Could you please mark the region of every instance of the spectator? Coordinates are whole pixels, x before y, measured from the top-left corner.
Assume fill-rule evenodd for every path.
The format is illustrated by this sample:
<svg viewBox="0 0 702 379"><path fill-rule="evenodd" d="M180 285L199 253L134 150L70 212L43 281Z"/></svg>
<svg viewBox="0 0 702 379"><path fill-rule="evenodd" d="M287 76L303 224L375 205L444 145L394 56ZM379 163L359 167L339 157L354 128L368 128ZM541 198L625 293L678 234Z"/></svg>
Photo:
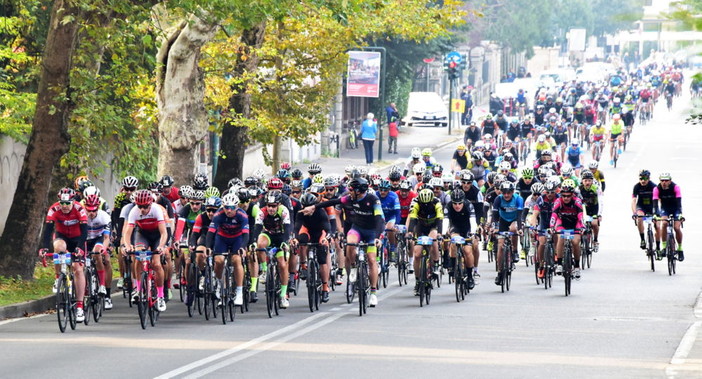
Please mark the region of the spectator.
<svg viewBox="0 0 702 379"><path fill-rule="evenodd" d="M386 113L388 125L394 118L397 120L400 118L399 113L395 104L396 103L389 103L389 104L386 108Z"/></svg>
<svg viewBox="0 0 702 379"><path fill-rule="evenodd" d="M361 139L362 139L365 152L366 162L368 164L373 164L373 146L377 135L378 129L377 123L374 119L374 113L368 113L366 118L363 122L361 128Z"/></svg>
<svg viewBox="0 0 702 379"><path fill-rule="evenodd" d="M472 87L467 85L463 87L460 98L465 101L465 106L464 111L462 115L461 122L462 125L469 125L472 119L473 102L471 93Z"/></svg>
<svg viewBox="0 0 702 379"><path fill-rule="evenodd" d="M389 118L388 129L389 138L388 149L388 153L398 154L397 151L397 139L399 132L398 133L399 114L395 111L393 115Z"/></svg>

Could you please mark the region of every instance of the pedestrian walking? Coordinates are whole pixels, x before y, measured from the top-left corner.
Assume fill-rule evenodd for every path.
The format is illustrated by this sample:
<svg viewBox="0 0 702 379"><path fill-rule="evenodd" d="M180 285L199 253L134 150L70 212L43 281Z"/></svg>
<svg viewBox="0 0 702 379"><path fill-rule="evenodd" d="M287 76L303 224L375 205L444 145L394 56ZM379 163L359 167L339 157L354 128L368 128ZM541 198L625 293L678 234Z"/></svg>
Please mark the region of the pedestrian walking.
<svg viewBox="0 0 702 379"><path fill-rule="evenodd" d="M397 138L399 133L398 128L399 118L392 116L388 125L388 133L389 137L388 148L388 153L398 154L397 151Z"/></svg>
<svg viewBox="0 0 702 379"><path fill-rule="evenodd" d="M368 113L365 120L363 122L361 128L361 139L362 139L365 152L366 162L368 164L373 164L373 148L374 142L377 137L378 129L377 123L374 119L374 113Z"/></svg>

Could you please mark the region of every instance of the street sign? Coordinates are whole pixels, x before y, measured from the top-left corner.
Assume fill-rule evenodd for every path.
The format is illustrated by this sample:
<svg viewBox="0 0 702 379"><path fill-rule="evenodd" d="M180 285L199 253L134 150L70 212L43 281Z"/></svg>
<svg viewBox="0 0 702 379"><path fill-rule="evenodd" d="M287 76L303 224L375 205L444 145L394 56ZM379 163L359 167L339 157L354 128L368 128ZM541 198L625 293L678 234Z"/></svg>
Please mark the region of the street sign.
<svg viewBox="0 0 702 379"><path fill-rule="evenodd" d="M448 62L454 62L459 63L462 61L462 57L461 54L455 51L454 51L447 53L445 60Z"/></svg>
<svg viewBox="0 0 702 379"><path fill-rule="evenodd" d="M465 100L459 99L452 99L451 107L451 111L454 112L460 113L464 113L465 109Z"/></svg>

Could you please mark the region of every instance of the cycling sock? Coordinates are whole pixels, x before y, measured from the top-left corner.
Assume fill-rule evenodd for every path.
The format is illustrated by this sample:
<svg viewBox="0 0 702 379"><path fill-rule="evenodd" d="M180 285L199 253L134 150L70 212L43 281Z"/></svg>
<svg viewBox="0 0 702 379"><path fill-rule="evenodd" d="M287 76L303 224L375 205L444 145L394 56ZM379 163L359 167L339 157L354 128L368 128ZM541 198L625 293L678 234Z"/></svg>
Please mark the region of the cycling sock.
<svg viewBox="0 0 702 379"><path fill-rule="evenodd" d="M677 247L676 251L682 251L682 244L678 244Z"/></svg>
<svg viewBox="0 0 702 379"><path fill-rule="evenodd" d="M112 288L108 287L106 289L106 298L111 298L111 289Z"/></svg>
<svg viewBox="0 0 702 379"><path fill-rule="evenodd" d="M473 272L476 273L478 273L478 267L477 266L473 268Z"/></svg>
<svg viewBox="0 0 702 379"><path fill-rule="evenodd" d="M258 281L258 277L254 277L252 278L251 279L251 284L250 291L255 291Z"/></svg>
<svg viewBox="0 0 702 379"><path fill-rule="evenodd" d="M236 289L236 294L237 296L241 295L243 290L243 286L237 286Z"/></svg>
<svg viewBox="0 0 702 379"><path fill-rule="evenodd" d="M439 264L439 260L435 260L434 262L434 266L437 267L438 267L440 263Z"/></svg>
<svg viewBox="0 0 702 379"><path fill-rule="evenodd" d="M330 292L329 291L329 287L328 282L323 282L322 291Z"/></svg>
<svg viewBox="0 0 702 379"><path fill-rule="evenodd" d="M136 292L142 291L141 290L141 282L137 280L134 280L134 282L133 280L134 286L136 290Z"/></svg>
<svg viewBox="0 0 702 379"><path fill-rule="evenodd" d="M376 288L371 287L370 293L372 294L376 294L377 290Z"/></svg>
<svg viewBox="0 0 702 379"><path fill-rule="evenodd" d="M666 249L667 247L667 241L663 241L661 242L662 248L662 249Z"/></svg>
<svg viewBox="0 0 702 379"><path fill-rule="evenodd" d="M563 265L562 264L563 259L562 258L558 258L557 260L557 264L559 265Z"/></svg>
<svg viewBox="0 0 702 379"><path fill-rule="evenodd" d="M594 237L594 242L597 243L598 241L598 237Z"/></svg>
<svg viewBox="0 0 702 379"><path fill-rule="evenodd" d="M260 271L262 272L266 272L267 270L267 262L261 262L260 265Z"/></svg>
<svg viewBox="0 0 702 379"><path fill-rule="evenodd" d="M574 266L575 268L579 268L579 260L575 260Z"/></svg>
<svg viewBox="0 0 702 379"><path fill-rule="evenodd" d="M639 232L641 241L645 241L644 234L645 233L640 233Z"/></svg>
<svg viewBox="0 0 702 379"><path fill-rule="evenodd" d="M157 297L162 298L164 297L164 286L157 286Z"/></svg>
<svg viewBox="0 0 702 379"><path fill-rule="evenodd" d="M99 278L99 284L101 285L105 285L105 271L103 270L97 270L98 280Z"/></svg>
<svg viewBox="0 0 702 379"><path fill-rule="evenodd" d="M288 286L286 283L285 285L281 285L281 298L285 298L286 294L287 294L287 290Z"/></svg>
<svg viewBox="0 0 702 379"><path fill-rule="evenodd" d="M660 250L660 241L656 241L656 249L659 250Z"/></svg>
<svg viewBox="0 0 702 379"><path fill-rule="evenodd" d="M76 308L83 309L83 301L76 301Z"/></svg>
<svg viewBox="0 0 702 379"><path fill-rule="evenodd" d="M456 261L456 257L451 257L450 260L450 266L452 269L455 265Z"/></svg>

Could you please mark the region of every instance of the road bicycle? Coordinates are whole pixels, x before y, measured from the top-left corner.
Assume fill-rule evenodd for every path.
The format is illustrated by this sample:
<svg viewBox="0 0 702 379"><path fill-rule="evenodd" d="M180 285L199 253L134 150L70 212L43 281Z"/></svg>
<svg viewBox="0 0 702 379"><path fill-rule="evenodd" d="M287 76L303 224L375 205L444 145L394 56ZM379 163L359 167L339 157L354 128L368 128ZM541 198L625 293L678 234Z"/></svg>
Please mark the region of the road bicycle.
<svg viewBox="0 0 702 379"><path fill-rule="evenodd" d="M645 240L646 254L650 264L650 268L652 272L655 272L655 261L658 260L657 257L656 251L654 247L655 240L654 239L654 222L653 215L648 214L646 215L635 215L634 219L634 223L637 224L637 219L642 219L646 227Z"/></svg>
<svg viewBox="0 0 702 379"><path fill-rule="evenodd" d="M592 267L591 266L594 248L592 222L597 216L592 217L590 216L585 216L585 228L582 234L580 246L581 246L581 262L580 267L583 269Z"/></svg>
<svg viewBox="0 0 702 379"><path fill-rule="evenodd" d="M140 287L136 289L137 293L136 303L140 322L142 329L146 329L147 321L147 317L152 327L156 325L160 314L157 308L157 291L155 283L155 277L151 262L153 252L145 250L138 250L130 253L142 266L142 272L139 279L140 283Z"/></svg>
<svg viewBox="0 0 702 379"><path fill-rule="evenodd" d="M517 234L509 231L497 232L498 238L504 239L502 251L501 267L498 267L498 271L502 279L500 284L501 288L501 292L509 291L511 284L511 277L514 266L512 258L512 242L510 238Z"/></svg>
<svg viewBox="0 0 702 379"><path fill-rule="evenodd" d="M234 300L236 293L236 287L234 279L233 268L230 257L230 252L224 252L222 255L225 261L221 280L217 280L220 287L220 299L219 303L222 323L226 325L228 318L230 322L234 322L237 311L234 304Z"/></svg>
<svg viewBox="0 0 702 379"><path fill-rule="evenodd" d="M419 274L417 278L417 282L420 305L421 308L424 304L429 305L431 298L431 292L433 287L432 280L434 276L432 266L430 249L432 249L433 243L437 240L428 236L421 236L416 238L415 243L417 246L421 246L420 265Z"/></svg>
<svg viewBox="0 0 702 379"><path fill-rule="evenodd" d="M281 284L279 272L278 261L275 254L280 250L276 247L270 248L266 248L266 259L268 264L268 268L266 274L265 293L267 312L270 319L274 315L279 315L281 292Z"/></svg>
<svg viewBox="0 0 702 379"><path fill-rule="evenodd" d="M306 281L308 300L308 305L311 313L318 309L321 301L322 283L319 263L317 259L317 249L322 245L318 243L299 243L298 246L307 246L307 276Z"/></svg>
<svg viewBox="0 0 702 379"><path fill-rule="evenodd" d="M103 259L104 250L99 252L90 252L88 258L85 263L84 272L86 283L86 295L84 303L85 318L84 323L88 326L91 313L95 322L99 322L103 312L105 303L105 294L99 293L99 278L95 264L95 259Z"/></svg>
<svg viewBox="0 0 702 379"><path fill-rule="evenodd" d="M359 307L359 316L363 316L367 310L370 294L369 268L367 260L366 249L369 244L362 242L357 243L347 243L346 246L353 246L357 247L356 262L356 268L357 272L356 276L356 280L353 286L358 297Z"/></svg>
<svg viewBox="0 0 702 379"><path fill-rule="evenodd" d="M406 232L406 228L405 225L397 225L397 245L396 249L398 276L398 281L400 286L407 285L409 276L408 272L409 264L408 247L407 240L405 236Z"/></svg>
<svg viewBox="0 0 702 379"><path fill-rule="evenodd" d="M666 254L669 277L676 273L676 263L678 259L676 248L676 243L674 227L674 218L671 216L667 223L666 229L667 233L666 242L667 240L666 249ZM682 223L685 219L680 219L682 228Z"/></svg>
<svg viewBox="0 0 702 379"><path fill-rule="evenodd" d="M472 280L472 273L465 266L463 247L469 247L469 254L473 254L470 250L472 249L472 238L467 239L458 235L450 237L450 243L454 245L456 250L456 257L454 262L453 273L455 288L455 293L457 302L464 300L466 295L470 292L470 289Z"/></svg>
<svg viewBox="0 0 702 379"><path fill-rule="evenodd" d="M564 239L564 256L562 262L562 269L563 267L562 276L564 277L565 291L565 296L569 296L571 293L571 287L573 276L574 261L573 252L572 242L576 234L575 230L564 229L556 233L561 236L559 238Z"/></svg>
<svg viewBox="0 0 702 379"><path fill-rule="evenodd" d="M68 324L73 331L77 327L76 308L76 292L74 278L71 268L71 264L75 261L72 253L68 252L56 253L51 254L46 251L42 252L42 265L47 268L46 255L52 254L53 259L53 263L60 266L60 272L57 281L57 290L55 296L55 306L60 332L64 333Z"/></svg>

